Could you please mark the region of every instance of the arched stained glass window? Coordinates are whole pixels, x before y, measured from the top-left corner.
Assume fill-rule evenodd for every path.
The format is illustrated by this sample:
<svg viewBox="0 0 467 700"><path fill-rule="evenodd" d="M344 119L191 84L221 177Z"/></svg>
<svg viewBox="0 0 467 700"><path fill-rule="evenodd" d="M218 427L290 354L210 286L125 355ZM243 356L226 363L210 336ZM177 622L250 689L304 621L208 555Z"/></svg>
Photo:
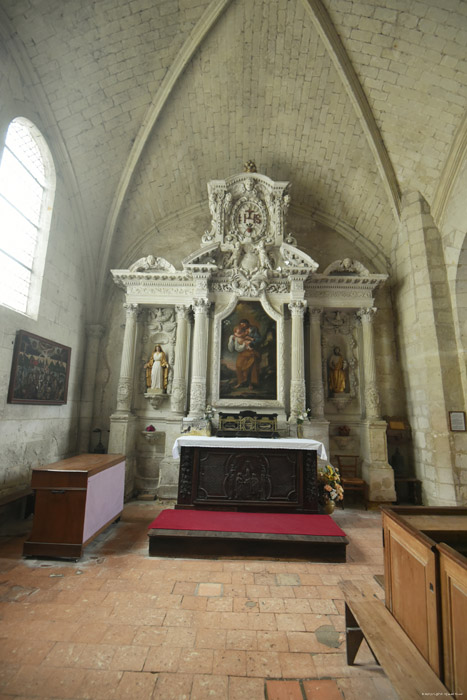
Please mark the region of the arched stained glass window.
<svg viewBox="0 0 467 700"><path fill-rule="evenodd" d="M0 164L0 303L13 309L33 316L37 316L55 185L55 174L49 150L37 128L25 118L16 118L9 124Z"/></svg>

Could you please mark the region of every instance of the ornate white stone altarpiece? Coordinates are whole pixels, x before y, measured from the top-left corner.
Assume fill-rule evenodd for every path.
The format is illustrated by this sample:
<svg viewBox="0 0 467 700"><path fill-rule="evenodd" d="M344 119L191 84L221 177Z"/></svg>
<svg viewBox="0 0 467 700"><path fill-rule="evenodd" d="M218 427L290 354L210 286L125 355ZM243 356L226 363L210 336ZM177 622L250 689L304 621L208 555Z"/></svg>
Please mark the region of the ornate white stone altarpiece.
<svg viewBox="0 0 467 700"><path fill-rule="evenodd" d="M290 203L289 182L275 182L255 170L208 183L208 200L211 217L210 227L201 238L201 246L184 260L179 270L163 258L151 255L141 258L124 270L111 270L115 282L125 293L126 320L116 409L111 418L109 452L126 453L130 471L128 489L172 499L176 494L178 464L171 454L173 442L187 424L203 417L208 404L220 411L250 409L277 414L281 436L295 435L297 422L307 407L311 407L313 418L302 425L306 436L323 442L329 455L330 427L345 422L353 425L354 441L352 447L362 458L363 474L370 486L370 500L394 501L393 475L386 458L385 423L380 420L372 335L375 290L388 276L370 273L360 262L348 259L337 260L318 274L318 263L297 247L295 237L286 231L286 215ZM169 365L166 391L149 391L143 368L155 345L160 345ZM153 424L157 431L145 433L146 425Z"/></svg>

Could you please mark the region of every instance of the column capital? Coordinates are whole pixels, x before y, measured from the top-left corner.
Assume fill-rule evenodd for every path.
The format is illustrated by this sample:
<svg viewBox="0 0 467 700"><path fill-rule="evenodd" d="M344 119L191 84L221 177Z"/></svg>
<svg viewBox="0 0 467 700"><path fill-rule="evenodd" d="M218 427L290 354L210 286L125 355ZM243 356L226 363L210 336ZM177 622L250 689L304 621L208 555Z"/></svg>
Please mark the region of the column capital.
<svg viewBox="0 0 467 700"><path fill-rule="evenodd" d="M303 318L307 305L307 300L293 300L287 304L292 316L299 316Z"/></svg>
<svg viewBox="0 0 467 700"><path fill-rule="evenodd" d="M176 305L175 308L176 313L177 321L186 320L188 319L189 311L189 306L183 305Z"/></svg>
<svg viewBox="0 0 467 700"><path fill-rule="evenodd" d="M309 310L309 315L312 323L320 323L322 315L323 309L321 308L314 307L310 307Z"/></svg>
<svg viewBox="0 0 467 700"><path fill-rule="evenodd" d="M377 311L376 307L366 307L359 309L356 313L357 318L363 323L368 323L368 324L372 323L375 315Z"/></svg>
<svg viewBox="0 0 467 700"><path fill-rule="evenodd" d="M139 305L134 303L124 303L123 306L128 317L137 316L139 309Z"/></svg>
<svg viewBox="0 0 467 700"><path fill-rule="evenodd" d="M192 304L195 315L201 314L206 315L211 305L211 302L205 298L201 297L202 298L197 298L193 299L193 303Z"/></svg>

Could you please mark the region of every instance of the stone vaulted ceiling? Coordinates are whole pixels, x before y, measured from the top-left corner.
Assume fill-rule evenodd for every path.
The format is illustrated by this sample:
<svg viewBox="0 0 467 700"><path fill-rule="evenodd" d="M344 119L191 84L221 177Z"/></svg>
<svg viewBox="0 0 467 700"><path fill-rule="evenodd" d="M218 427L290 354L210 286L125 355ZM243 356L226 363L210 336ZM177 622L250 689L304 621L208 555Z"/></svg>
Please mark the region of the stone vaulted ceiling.
<svg viewBox="0 0 467 700"><path fill-rule="evenodd" d="M441 210L459 143L465 148L464 123L467 92L467 3L463 0L371 0L365 3L346 0L72 0L0 0L1 37L14 57L25 79L35 86L50 127L49 141L62 143L61 156L71 176L97 278L106 277L118 238L123 255L146 231L155 230L172 217L204 206L208 223L206 182L242 171L244 160L254 159L259 171L274 179L292 181L293 206L313 219L343 227L366 239L388 259L398 224L401 192L418 189L435 211Z"/></svg>

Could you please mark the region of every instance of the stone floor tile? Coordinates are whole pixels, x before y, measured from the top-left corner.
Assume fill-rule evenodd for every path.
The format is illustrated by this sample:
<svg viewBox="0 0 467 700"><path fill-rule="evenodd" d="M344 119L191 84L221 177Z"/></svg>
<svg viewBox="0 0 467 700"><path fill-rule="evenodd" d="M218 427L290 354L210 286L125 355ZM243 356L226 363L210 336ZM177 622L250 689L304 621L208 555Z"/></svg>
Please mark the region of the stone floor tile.
<svg viewBox="0 0 467 700"><path fill-rule="evenodd" d="M52 641L37 639L22 639L13 641L6 639L0 640L0 662L20 665L27 664L36 665L41 663L51 651L54 645Z"/></svg>
<svg viewBox="0 0 467 700"><path fill-rule="evenodd" d="M108 624L105 632L101 640L102 643L107 644L130 644L134 641L135 636L140 629L146 629L145 627L141 628L133 625L123 624Z"/></svg>
<svg viewBox="0 0 467 700"><path fill-rule="evenodd" d="M87 700L114 700L116 691L123 674L119 671L99 670L87 670L83 672L83 680L76 692L76 698Z"/></svg>
<svg viewBox="0 0 467 700"><path fill-rule="evenodd" d="M81 643L63 642L56 642L42 663L42 667L76 667L80 656L84 649L86 649L86 645Z"/></svg>
<svg viewBox="0 0 467 700"><path fill-rule="evenodd" d="M109 643L122 644L133 644L145 646L152 646L156 647L165 643L169 628L163 628L155 626L143 626L131 628L127 630L121 630L121 640L117 641L120 632L116 628L114 635L111 632L113 627L118 628L123 627L119 625L112 626L102 641ZM113 636L115 636L115 641L111 641ZM133 628L133 634L131 631Z"/></svg>
<svg viewBox="0 0 467 700"><path fill-rule="evenodd" d="M213 667L217 674L232 676L242 676L246 675L246 652L241 650L226 650L214 650L213 659Z"/></svg>
<svg viewBox="0 0 467 700"><path fill-rule="evenodd" d="M302 616L303 615L291 613L278 613L276 615L277 629L280 631L305 631L305 627Z"/></svg>
<svg viewBox="0 0 467 700"><path fill-rule="evenodd" d="M100 622L94 623L90 622L79 626L77 630L73 634L71 638L72 641L86 643L97 643L102 642L105 635L110 626L105 622Z"/></svg>
<svg viewBox="0 0 467 700"><path fill-rule="evenodd" d="M343 700L343 697L335 680L323 680L319 681L312 680L308 681L303 681L303 688L306 696L306 700ZM348 700L347 694L345 694L345 699ZM383 698L378 699L383 700Z"/></svg>
<svg viewBox="0 0 467 700"><path fill-rule="evenodd" d="M196 634L196 628L178 627L171 628L168 628L166 637L162 644L168 647L193 648L195 644Z"/></svg>
<svg viewBox="0 0 467 700"><path fill-rule="evenodd" d="M246 591L246 595L249 599L268 598L272 597L270 587L267 585L260 585L252 584L254 585L247 584L245 587Z"/></svg>
<svg viewBox="0 0 467 700"><path fill-rule="evenodd" d="M277 573L275 576L277 586L301 586L302 584L300 575L295 573Z"/></svg>
<svg viewBox="0 0 467 700"><path fill-rule="evenodd" d="M244 612L259 611L259 605L257 599L246 598L240 597L236 597L233 601L233 612Z"/></svg>
<svg viewBox="0 0 467 700"><path fill-rule="evenodd" d="M55 668L48 678L46 684L47 696L51 698L60 698L64 699L77 697L79 688L83 681L83 673L82 669L74 668Z"/></svg>
<svg viewBox="0 0 467 700"><path fill-rule="evenodd" d="M250 572L240 571L235 571L237 572L232 572L231 577L231 583L235 585L236 584L245 584L254 585L254 574Z"/></svg>
<svg viewBox="0 0 467 700"><path fill-rule="evenodd" d="M158 676L153 695L153 700L190 700L191 692L193 684L193 678L192 674L180 674L162 673Z"/></svg>
<svg viewBox="0 0 467 700"><path fill-rule="evenodd" d="M283 600L284 604L284 612L289 613L294 613L307 614L311 612L310 606L308 600L304 598L300 599L294 598L287 598Z"/></svg>
<svg viewBox="0 0 467 700"><path fill-rule="evenodd" d="M264 696L264 680L261 678L231 677L229 679L228 700L263 700Z"/></svg>
<svg viewBox="0 0 467 700"><path fill-rule="evenodd" d="M206 610L208 598L204 598L200 597L184 595L181 604L181 610L197 610L202 611Z"/></svg>
<svg viewBox="0 0 467 700"><path fill-rule="evenodd" d="M210 612L233 612L233 604L235 599L231 597L224 597L220 598L206 598L206 610Z"/></svg>
<svg viewBox="0 0 467 700"><path fill-rule="evenodd" d="M285 678L301 678L312 677L316 675L316 670L313 661L312 655L309 653L303 653L279 652L279 656L282 672L282 676Z"/></svg>
<svg viewBox="0 0 467 700"><path fill-rule="evenodd" d="M140 672L139 673L131 672L125 672L122 677L115 691L114 696L116 700L151 700L158 677L157 674Z"/></svg>
<svg viewBox="0 0 467 700"><path fill-rule="evenodd" d="M161 673L168 672L174 673L178 668L181 651L181 647L170 647L165 646L161 647L150 647L143 669L146 672L157 672Z"/></svg>
<svg viewBox="0 0 467 700"><path fill-rule="evenodd" d="M321 599L309 599L309 603L310 607L312 613L329 614L338 614L339 611L337 607L337 603L344 601L337 601Z"/></svg>
<svg viewBox="0 0 467 700"><path fill-rule="evenodd" d="M246 653L247 675L265 678L282 678L282 673L279 652L271 651L250 651Z"/></svg>
<svg viewBox="0 0 467 700"><path fill-rule="evenodd" d="M272 613L281 612L285 612L285 603L284 599L278 598L260 598L258 602L259 602L259 610L262 612L274 612ZM310 611L308 607L308 612Z"/></svg>
<svg viewBox="0 0 467 700"><path fill-rule="evenodd" d="M228 676L212 675L193 675L193 683L191 691L190 700L223 700L228 698L228 692L229 680Z"/></svg>
<svg viewBox="0 0 467 700"><path fill-rule="evenodd" d="M306 632L314 631L323 625L330 624L330 620L336 615L314 614L303 614L302 616Z"/></svg>
<svg viewBox="0 0 467 700"><path fill-rule="evenodd" d="M77 667L102 670L109 669L115 654L118 647L113 645L95 644L82 645L81 651L74 664Z"/></svg>
<svg viewBox="0 0 467 700"><path fill-rule="evenodd" d="M193 673L210 674L213 670L213 657L214 653L212 649L182 649L180 655L178 671L180 673Z"/></svg>
<svg viewBox="0 0 467 700"><path fill-rule="evenodd" d="M48 668L41 666L25 665L19 667L17 671L3 686L2 691L6 696L30 695L35 697L44 698L49 697L49 681L54 673L54 669Z"/></svg>
<svg viewBox="0 0 467 700"><path fill-rule="evenodd" d="M226 649L226 644L227 632L226 630L198 629L196 633L196 639L194 645L196 649Z"/></svg>
<svg viewBox="0 0 467 700"><path fill-rule="evenodd" d="M193 582L181 581L177 581L173 588L173 594L190 595L192 596L196 594L197 583Z"/></svg>
<svg viewBox="0 0 467 700"><path fill-rule="evenodd" d="M259 631L257 634L257 643L259 651L289 651L289 646L286 632L280 631Z"/></svg>
<svg viewBox="0 0 467 700"><path fill-rule="evenodd" d="M258 646L257 639L257 632L254 630L228 630L225 643L225 649L250 650L257 650Z"/></svg>
<svg viewBox="0 0 467 700"><path fill-rule="evenodd" d="M299 681L293 680L281 681L283 680L268 680L266 682L267 700L303 700L303 697Z"/></svg>
<svg viewBox="0 0 467 700"><path fill-rule="evenodd" d="M124 671L142 671L149 650L149 646L126 645L117 647L110 664L110 669Z"/></svg>
<svg viewBox="0 0 467 700"><path fill-rule="evenodd" d="M251 629L261 631L276 631L278 627L277 622L276 615L272 613L257 612L259 613L252 612L254 613L248 613L248 627Z"/></svg>

